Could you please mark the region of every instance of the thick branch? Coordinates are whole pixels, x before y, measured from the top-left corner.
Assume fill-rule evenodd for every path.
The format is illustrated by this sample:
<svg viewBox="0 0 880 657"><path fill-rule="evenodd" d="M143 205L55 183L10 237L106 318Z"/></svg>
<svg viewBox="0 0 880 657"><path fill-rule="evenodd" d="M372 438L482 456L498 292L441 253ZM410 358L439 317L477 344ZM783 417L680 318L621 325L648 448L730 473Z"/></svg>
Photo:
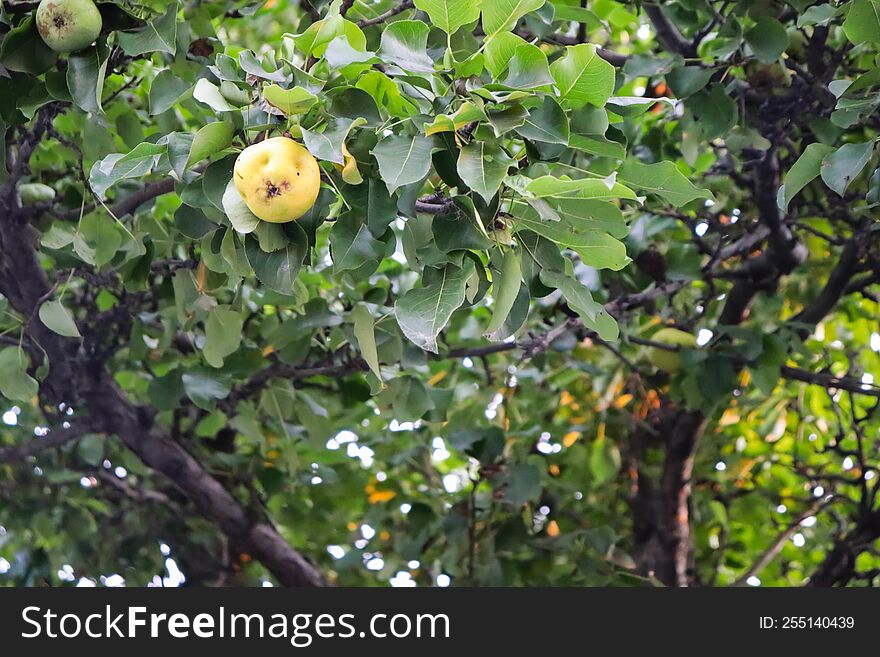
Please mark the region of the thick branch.
<svg viewBox="0 0 880 657"><path fill-rule="evenodd" d="M691 58L696 57L696 51L692 43L685 39L677 27L669 19L659 5L646 3L644 5L645 12L653 24L659 39L665 49L672 53L675 53L687 58Z"/></svg>
<svg viewBox="0 0 880 657"><path fill-rule="evenodd" d="M861 248L862 237L858 235L847 243L842 252L838 262L821 292L813 301L802 309L791 321L812 326L818 323L834 308L841 296L845 294L848 285L853 276L857 273Z"/></svg>

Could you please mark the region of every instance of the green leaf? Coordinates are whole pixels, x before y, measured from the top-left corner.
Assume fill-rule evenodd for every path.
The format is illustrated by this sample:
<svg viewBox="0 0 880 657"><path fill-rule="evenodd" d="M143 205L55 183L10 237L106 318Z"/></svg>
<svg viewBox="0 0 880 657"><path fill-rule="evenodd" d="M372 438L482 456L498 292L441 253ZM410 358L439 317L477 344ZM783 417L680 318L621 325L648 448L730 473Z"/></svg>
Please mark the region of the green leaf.
<svg viewBox="0 0 880 657"><path fill-rule="evenodd" d="M483 0L482 7L482 25L488 41L499 33L511 30L522 17L544 5L545 0Z"/></svg>
<svg viewBox="0 0 880 657"><path fill-rule="evenodd" d="M619 271L628 265L631 261L626 252L625 244L604 232L595 231L591 233L583 232L580 237L582 242L587 242L586 244L576 245L571 247L578 253L585 264L598 269L608 269L614 271Z"/></svg>
<svg viewBox="0 0 880 657"><path fill-rule="evenodd" d="M375 335L375 325L372 314L365 303L357 303L352 312L355 339L361 355L367 363L374 375L382 382L382 377L380 368Z"/></svg>
<svg viewBox="0 0 880 657"><path fill-rule="evenodd" d="M159 161L159 157L167 151L167 146L145 142L140 144L127 154L114 153L95 163L90 170L89 181L91 188L99 197L103 197L108 189L121 180L132 178L140 178L149 174Z"/></svg>
<svg viewBox="0 0 880 657"><path fill-rule="evenodd" d="M419 9L426 12L431 20L432 25L436 26L448 34L453 34L462 26L474 22L479 18L481 6L481 0L415 0L415 6Z"/></svg>
<svg viewBox="0 0 880 657"><path fill-rule="evenodd" d="M356 271L359 278L365 278L375 271L385 253L385 244L374 238L366 223L357 212L347 212L339 217L335 223L330 233L330 245L334 271L338 273L348 271Z"/></svg>
<svg viewBox="0 0 880 657"><path fill-rule="evenodd" d="M0 63L9 70L37 75L41 74L52 68L57 59L57 54L45 44L37 31L33 14L26 16L20 24L9 31L3 39L0 48Z"/></svg>
<svg viewBox="0 0 880 657"><path fill-rule="evenodd" d="M599 200L573 199L550 199L550 203L553 209L558 215L561 221L569 222L573 226L584 230L605 232L620 240L629 233L629 228L626 223L621 209L613 203Z"/></svg>
<svg viewBox="0 0 880 657"><path fill-rule="evenodd" d="M515 89L535 89L550 86L553 82L553 77L550 72L546 55L540 48L531 44L527 44L517 48L509 61L507 69L507 74L499 83L505 87Z"/></svg>
<svg viewBox="0 0 880 657"><path fill-rule="evenodd" d="M454 311L464 303L466 286L471 273L468 269L447 263L442 269L427 268L423 277L424 287L409 290L398 299L395 305L395 313L399 326L407 338L422 349L434 353L438 353L437 337L449 321Z"/></svg>
<svg viewBox="0 0 880 657"><path fill-rule="evenodd" d="M0 350L0 371L2 375L0 379L0 393L10 401L29 402L38 392L38 382L27 373L29 361L27 354L21 347L11 347Z"/></svg>
<svg viewBox="0 0 880 657"><path fill-rule="evenodd" d="M593 486L601 486L610 482L615 479L620 469L621 461L619 450L605 439L601 438L594 441L590 446L590 469L593 474Z"/></svg>
<svg viewBox="0 0 880 657"><path fill-rule="evenodd" d="M415 103L404 96L395 82L382 72L373 70L366 73L359 79L356 86L374 100L376 105L382 107L395 117L408 117L417 113L418 109Z"/></svg>
<svg viewBox="0 0 880 657"><path fill-rule="evenodd" d="M156 143L161 146L166 146L167 150L167 163L171 165L171 171L173 171L178 179L182 179L186 171L188 161L193 145L194 139L194 135L190 133L176 131L162 136ZM165 162L165 158L160 158L159 165L160 169Z"/></svg>
<svg viewBox="0 0 880 657"><path fill-rule="evenodd" d="M519 48L531 45L522 38L511 33L506 32L502 32L485 45L485 64L487 69L492 75L494 79L499 79L501 75L508 67L515 53Z"/></svg>
<svg viewBox="0 0 880 657"><path fill-rule="evenodd" d="M346 164L343 146L351 130L365 123L365 119L336 118L328 125L323 132L302 129L303 142L310 153L320 160L325 160L341 165Z"/></svg>
<svg viewBox="0 0 880 657"><path fill-rule="evenodd" d="M66 78L69 91L75 104L86 112L93 113L103 111L101 104L101 98L103 91L107 62L105 49L95 46L78 53L70 55L68 59L68 66Z"/></svg>
<svg viewBox="0 0 880 657"><path fill-rule="evenodd" d="M144 27L138 30L129 32L116 32L121 48L130 56L134 57L151 52L163 52L172 55L176 54L177 30L177 13L179 9L177 1L170 4L164 14L150 22Z"/></svg>
<svg viewBox="0 0 880 657"><path fill-rule="evenodd" d="M96 213L84 215L79 224L74 240L74 250L85 261L99 269L112 260L123 243L123 239L115 223L110 217Z"/></svg>
<svg viewBox="0 0 880 657"><path fill-rule="evenodd" d="M560 94L559 99L562 106L567 109L576 109L588 104L602 107L614 91L615 81L614 68L597 54L597 47L592 44L580 44L566 47L566 54L552 64L551 71Z"/></svg>
<svg viewBox="0 0 880 657"><path fill-rule="evenodd" d="M198 407L208 410L212 409L216 400L225 399L231 391L230 385L217 373L202 367L195 367L182 374L183 388L187 395Z"/></svg>
<svg viewBox="0 0 880 657"><path fill-rule="evenodd" d="M287 82L290 78L282 69L276 65L274 58L264 57L262 61L257 58L253 51L249 50L242 50L238 56L238 61L239 65L244 72L257 78L277 82ZM237 74L230 77L234 80L239 79Z"/></svg>
<svg viewBox="0 0 880 657"><path fill-rule="evenodd" d="M688 97L700 91L707 85L711 78L713 73L713 69L696 66L683 66L675 69L666 75L666 80L670 87L678 98L683 99Z"/></svg>
<svg viewBox="0 0 880 657"><path fill-rule="evenodd" d="M317 97L303 87L297 86L291 89L284 89L276 84L272 84L263 88L262 94L267 103L278 109L288 116L303 113L307 111L318 102Z"/></svg>
<svg viewBox="0 0 880 657"><path fill-rule="evenodd" d="M428 55L426 49L430 27L422 21L402 20L388 24L382 34L378 56L386 63L414 73L432 73L434 69L434 62Z"/></svg>
<svg viewBox="0 0 880 657"><path fill-rule="evenodd" d="M460 177L472 190L480 195L488 204L498 190L509 169L516 162L500 146L494 143L478 142L474 141L461 149L457 164L457 169Z"/></svg>
<svg viewBox="0 0 880 657"><path fill-rule="evenodd" d="M223 209L227 217L235 230L241 234L248 234L254 231L260 223L262 221L252 213L237 189L233 180L229 180L222 198Z"/></svg>
<svg viewBox="0 0 880 657"><path fill-rule="evenodd" d="M772 64L780 58L788 44L788 35L784 26L776 19L770 16L762 16L757 19L755 26L745 33L745 39L759 60L765 64Z"/></svg>
<svg viewBox="0 0 880 657"><path fill-rule="evenodd" d="M530 464L521 463L511 467L505 479L504 499L518 508L529 502L534 502L538 500L542 490L540 478L540 473L536 467Z"/></svg>
<svg viewBox="0 0 880 657"><path fill-rule="evenodd" d="M169 69L163 69L152 81L149 93L149 109L150 115L156 115L165 112L177 103L191 88L190 84L176 75Z"/></svg>
<svg viewBox="0 0 880 657"><path fill-rule="evenodd" d="M532 180L526 185L526 191L534 196L539 198L552 197L592 199L618 199L639 200L632 190L622 184L597 178L588 178L573 180L569 178L546 175Z"/></svg>
<svg viewBox="0 0 880 657"><path fill-rule="evenodd" d="M822 161L826 156L835 151L834 147L817 142L808 145L793 166L784 176L782 188L782 209L787 210L792 199L805 187L820 174Z"/></svg>
<svg viewBox="0 0 880 657"><path fill-rule="evenodd" d="M339 36L344 35L353 49L362 51L366 49L366 38L360 28L354 23L343 18L337 14L314 22L303 34L294 36L294 41L299 49L306 54L321 57L324 53L329 43Z"/></svg>
<svg viewBox="0 0 880 657"><path fill-rule="evenodd" d="M570 131L568 118L564 111L556 101L549 96L545 96L542 103L539 107L529 110L529 113L521 127L516 128L516 132L524 138L540 142L567 145L569 140Z"/></svg>
<svg viewBox="0 0 880 657"><path fill-rule="evenodd" d="M435 145L431 138L420 136L413 136L395 135L384 137L372 151L377 160L381 176L387 187L389 194L393 194L395 190L406 185L420 181L428 175L431 167L431 154Z"/></svg>
<svg viewBox="0 0 880 657"><path fill-rule="evenodd" d="M629 186L657 195L674 207L680 207L696 199L715 200L710 191L698 188L686 178L673 162L667 161L651 164L645 164L635 160L627 160L618 172L618 179Z"/></svg>
<svg viewBox="0 0 880 657"><path fill-rule="evenodd" d="M592 228L595 224L570 215L559 216L559 220L544 220L535 209L521 202L516 202L512 209L516 219L515 226L517 231L528 230L559 244L571 248L579 253L586 264L600 269L605 268L619 271L631 261L626 254L625 244L603 231ZM571 203L581 203L579 200Z"/></svg>
<svg viewBox="0 0 880 657"><path fill-rule="evenodd" d="M626 157L626 148L618 142L606 139L604 136L596 135L592 135L570 134L568 145L572 148L604 157L608 157L621 160Z"/></svg>
<svg viewBox="0 0 880 657"><path fill-rule="evenodd" d="M67 309L62 305L60 301L47 301L42 304L39 310L39 317L41 321L47 328L60 335L67 337L81 337L80 333L73 318Z"/></svg>
<svg viewBox="0 0 880 657"><path fill-rule="evenodd" d="M424 382L419 378L404 375L394 379L390 382L387 390L383 394L390 402L395 417L403 421L414 421L418 420L435 407Z"/></svg>
<svg viewBox="0 0 880 657"><path fill-rule="evenodd" d="M431 226L435 246L444 253L461 250L484 250L493 245L480 219L473 201L468 196L459 196L454 199L453 212L434 217Z"/></svg>
<svg viewBox="0 0 880 657"><path fill-rule="evenodd" d="M260 247L257 239L251 235L247 236L245 244L245 253L248 261L260 282L268 288L282 294L289 295L293 293L297 277L308 249L308 239L303 230L296 223L286 224L286 231L291 240L284 248L268 253L264 252Z"/></svg>
<svg viewBox="0 0 880 657"><path fill-rule="evenodd" d="M509 249L504 255L500 271L493 275L493 287L494 301L492 318L484 333L488 337L495 339L494 335L502 328L512 309L519 293L522 281L522 272L520 255L513 249Z"/></svg>
<svg viewBox="0 0 880 657"><path fill-rule="evenodd" d="M829 3L816 5L809 7L798 16L797 23L798 28L816 25L826 25L839 14L840 8Z"/></svg>
<svg viewBox="0 0 880 657"><path fill-rule="evenodd" d="M703 133L703 137L708 140L723 136L734 127L737 121L738 111L735 101L728 96L721 84L716 84L708 91L702 91L692 96L687 105L694 114Z"/></svg>
<svg viewBox="0 0 880 657"><path fill-rule="evenodd" d="M215 121L204 126L195 134L185 167L188 168L204 159L221 152L231 144L235 132L233 125L224 121Z"/></svg>
<svg viewBox="0 0 880 657"><path fill-rule="evenodd" d="M449 435L449 444L456 450L478 459L482 463L492 463L500 456L503 451L505 444L504 432L499 427L494 426L486 428L472 427L453 430Z"/></svg>
<svg viewBox="0 0 880 657"><path fill-rule="evenodd" d="M222 94L219 88L206 79L201 77L197 82L193 90L193 97L194 99L207 105L217 112L229 112L238 111L238 108L231 104Z"/></svg>
<svg viewBox="0 0 880 657"><path fill-rule="evenodd" d="M261 250L268 253L279 250L284 247L289 243L289 239L284 230L283 224L278 224L262 221L260 221L254 231L259 243Z"/></svg>
<svg viewBox="0 0 880 657"><path fill-rule="evenodd" d="M241 314L226 306L217 306L209 311L205 324L205 343L203 347L203 352L206 362L213 367L218 368L222 367L226 357L236 352L240 346L243 321Z"/></svg>
<svg viewBox="0 0 880 657"><path fill-rule="evenodd" d="M860 144L852 143L846 144L823 158L821 166L821 176L823 180L833 191L842 196L851 182L859 175L870 159L873 152L875 142L871 140Z"/></svg>
<svg viewBox="0 0 880 657"><path fill-rule="evenodd" d="M334 38L326 47L323 57L331 69L341 71L349 77L357 77L357 74L369 66L354 66L350 69L345 69L351 65L379 63L375 53L368 51L353 48L344 34Z"/></svg>
<svg viewBox="0 0 880 657"><path fill-rule="evenodd" d="M596 331L602 339L613 341L619 337L619 330L616 322L607 312L602 305L594 301L588 288L576 279L565 274L544 269L540 274L541 281L551 288L558 289L568 304L580 317L585 327Z"/></svg>
<svg viewBox="0 0 880 657"><path fill-rule="evenodd" d="M876 43L880 41L880 0L854 0L850 5L849 10L843 24L843 30L849 40L856 45L866 42Z"/></svg>

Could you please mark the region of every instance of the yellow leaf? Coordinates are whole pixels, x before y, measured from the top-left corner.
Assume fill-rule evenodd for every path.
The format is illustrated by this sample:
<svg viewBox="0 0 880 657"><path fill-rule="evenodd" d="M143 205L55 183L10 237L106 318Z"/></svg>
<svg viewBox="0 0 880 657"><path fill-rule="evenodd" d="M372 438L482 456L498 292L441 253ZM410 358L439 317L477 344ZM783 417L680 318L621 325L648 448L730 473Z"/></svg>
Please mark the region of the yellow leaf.
<svg viewBox="0 0 880 657"><path fill-rule="evenodd" d="M560 472L561 472L559 466L555 464L551 464L548 469L549 474L552 476L559 476Z"/></svg>
<svg viewBox="0 0 880 657"><path fill-rule="evenodd" d="M557 537L560 533L560 529L557 522L555 520L551 520L547 526L547 532L548 536L553 537Z"/></svg>
<svg viewBox="0 0 880 657"><path fill-rule="evenodd" d="M369 495L368 500L369 504L374 504L388 502L396 496L396 492L389 490L377 490Z"/></svg>
<svg viewBox="0 0 880 657"><path fill-rule="evenodd" d="M613 406L618 409L622 409L633 399L633 395L629 393L621 395L614 400Z"/></svg>
<svg viewBox="0 0 880 657"><path fill-rule="evenodd" d="M205 291L207 272L206 266L204 261L200 261L197 271L197 289L199 293L203 293Z"/></svg>
<svg viewBox="0 0 880 657"><path fill-rule="evenodd" d="M572 446L581 436L580 432L573 431L566 434L563 438L562 445L567 448Z"/></svg>
<svg viewBox="0 0 880 657"><path fill-rule="evenodd" d="M719 421L719 425L723 427L738 423L740 421L740 417L737 411L733 408L729 408L724 411Z"/></svg>
<svg viewBox="0 0 880 657"><path fill-rule="evenodd" d="M262 355L263 357L267 357L268 356L274 352L274 347L271 345L267 345L262 351Z"/></svg>
<svg viewBox="0 0 880 657"><path fill-rule="evenodd" d="M434 386L445 378L447 374L446 370L439 372L429 379L427 382L429 386Z"/></svg>
<svg viewBox="0 0 880 657"><path fill-rule="evenodd" d="M356 159L352 156L345 145L343 143L342 148L345 163L341 170L343 179L347 184L356 185L362 184L363 180L358 168Z"/></svg>

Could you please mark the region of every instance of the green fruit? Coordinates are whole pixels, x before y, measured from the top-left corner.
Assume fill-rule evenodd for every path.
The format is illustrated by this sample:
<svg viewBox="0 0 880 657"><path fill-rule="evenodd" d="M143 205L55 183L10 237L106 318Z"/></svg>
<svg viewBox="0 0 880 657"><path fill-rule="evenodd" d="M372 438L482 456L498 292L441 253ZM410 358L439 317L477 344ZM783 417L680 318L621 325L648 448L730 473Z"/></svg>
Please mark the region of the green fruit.
<svg viewBox="0 0 880 657"><path fill-rule="evenodd" d="M55 190L47 185L40 183L25 183L18 186L19 197L22 206L28 206L40 203L49 203L53 201L55 197Z"/></svg>
<svg viewBox="0 0 880 657"><path fill-rule="evenodd" d="M73 52L86 48L96 40L102 28L102 17L93 0L41 0L36 13L36 22L38 31L44 42L55 52Z"/></svg>
<svg viewBox="0 0 880 657"><path fill-rule="evenodd" d="M693 348L697 346L695 337L691 334L675 328L662 328L651 337L653 341L668 345L689 348ZM649 361L658 369L670 373L676 373L681 367L681 360L680 353L653 347L649 350Z"/></svg>

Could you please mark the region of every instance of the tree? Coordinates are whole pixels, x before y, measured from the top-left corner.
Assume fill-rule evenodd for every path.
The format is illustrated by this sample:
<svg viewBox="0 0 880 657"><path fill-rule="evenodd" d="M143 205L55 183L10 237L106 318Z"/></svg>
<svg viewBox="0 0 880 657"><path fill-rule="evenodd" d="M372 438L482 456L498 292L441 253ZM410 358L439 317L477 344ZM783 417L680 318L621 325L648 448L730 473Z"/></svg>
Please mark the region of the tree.
<svg viewBox="0 0 880 657"><path fill-rule="evenodd" d="M0 112L6 145L0 183L0 392L6 400L0 451L0 582L23 585L96 579L115 573L134 586L158 580L169 552L191 584L323 584L626 585L846 585L878 583L880 523L877 493L880 372L877 126L879 25L876 0L633 3L608 0L412 0L284 2L158 0L137 4L101 2L102 35L87 49L62 56L45 46L34 26L35 2L3 2ZM303 144L320 162L322 186L316 205L295 223L270 224L254 218L231 182L233 163L243 147L282 134ZM651 339L668 325L697 336L697 348Z"/></svg>

